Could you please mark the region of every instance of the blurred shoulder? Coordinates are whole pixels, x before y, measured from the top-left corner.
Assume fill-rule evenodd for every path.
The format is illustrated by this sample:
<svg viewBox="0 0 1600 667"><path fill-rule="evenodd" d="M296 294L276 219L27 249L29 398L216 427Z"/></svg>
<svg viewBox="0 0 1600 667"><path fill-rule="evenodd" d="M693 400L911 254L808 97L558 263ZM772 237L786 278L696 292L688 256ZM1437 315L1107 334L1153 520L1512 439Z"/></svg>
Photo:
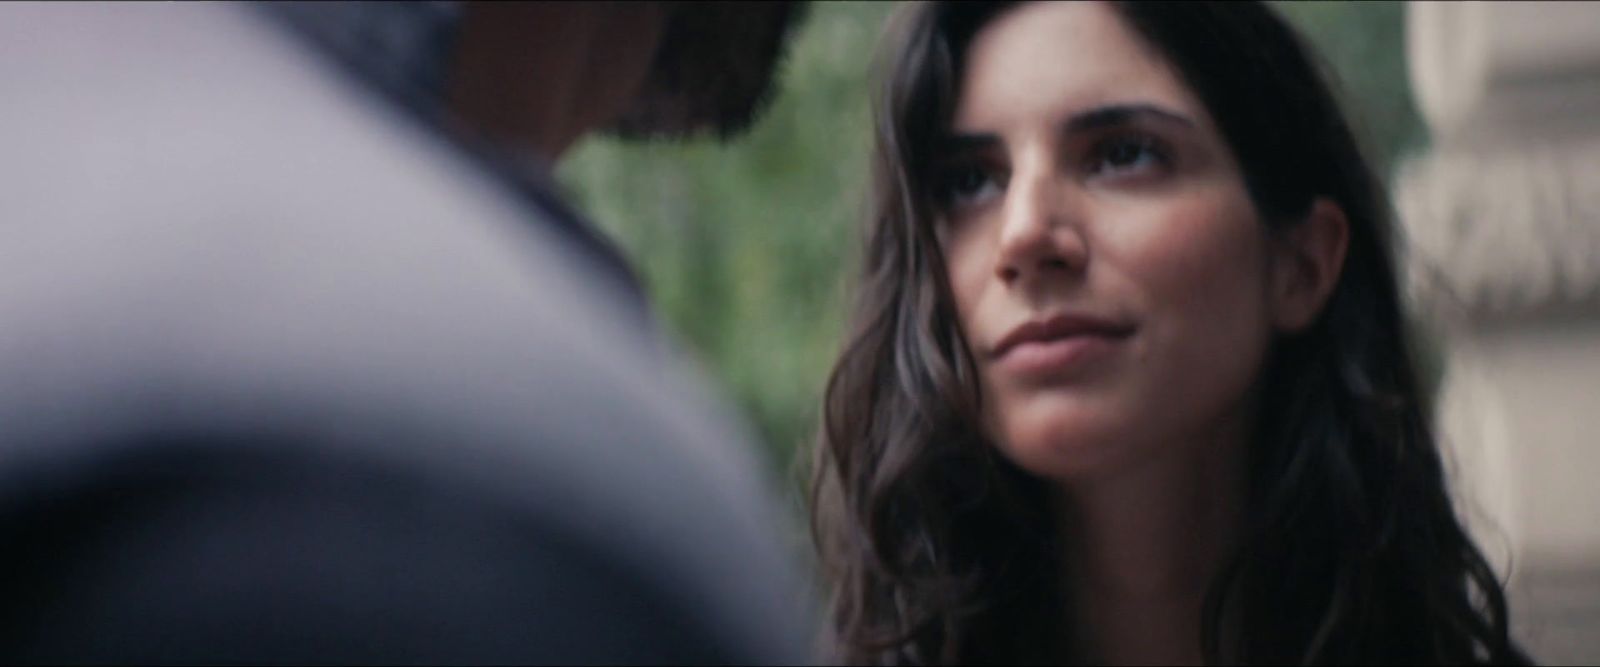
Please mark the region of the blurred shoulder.
<svg viewBox="0 0 1600 667"><path fill-rule="evenodd" d="M400 470L566 528L664 580L689 581L735 629L757 619L780 619L789 593L780 513L741 431L692 376L676 368L627 296L570 247L562 235L450 148L326 70L315 57L248 13L213 4L37 4L0 5L0 144L0 221L0 431L9 503L47 496L99 461L161 459L165 442L197 446L225 459L268 446L303 461L338 460Z"/></svg>

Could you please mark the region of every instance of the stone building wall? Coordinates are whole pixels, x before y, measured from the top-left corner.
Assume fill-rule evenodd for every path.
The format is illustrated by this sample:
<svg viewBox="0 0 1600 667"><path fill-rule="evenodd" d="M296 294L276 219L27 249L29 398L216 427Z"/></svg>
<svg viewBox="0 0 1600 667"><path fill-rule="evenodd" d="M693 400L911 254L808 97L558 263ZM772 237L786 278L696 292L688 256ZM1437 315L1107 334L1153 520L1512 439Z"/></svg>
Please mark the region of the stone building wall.
<svg viewBox="0 0 1600 667"><path fill-rule="evenodd" d="M1600 3L1533 2L1463 3L1410 2L1408 9L1408 58L1417 101L1433 137L1430 151L1406 163L1397 180L1396 202L1408 241L1408 288L1415 308L1441 335L1447 369L1440 392L1439 427L1455 465L1454 479L1474 531L1510 583L1514 632L1540 663L1567 664L1600 662Z"/></svg>

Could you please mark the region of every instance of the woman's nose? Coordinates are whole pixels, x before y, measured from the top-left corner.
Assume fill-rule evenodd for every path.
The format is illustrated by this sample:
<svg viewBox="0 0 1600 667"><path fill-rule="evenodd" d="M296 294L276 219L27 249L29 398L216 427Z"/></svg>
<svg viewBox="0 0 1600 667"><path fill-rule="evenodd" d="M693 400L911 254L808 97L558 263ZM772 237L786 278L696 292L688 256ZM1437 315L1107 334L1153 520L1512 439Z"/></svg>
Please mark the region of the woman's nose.
<svg viewBox="0 0 1600 667"><path fill-rule="evenodd" d="M1070 183L1053 169L1041 166L1014 170L1006 191L996 265L996 276L1008 285L1043 279L1066 277L1080 273L1086 268L1088 253Z"/></svg>

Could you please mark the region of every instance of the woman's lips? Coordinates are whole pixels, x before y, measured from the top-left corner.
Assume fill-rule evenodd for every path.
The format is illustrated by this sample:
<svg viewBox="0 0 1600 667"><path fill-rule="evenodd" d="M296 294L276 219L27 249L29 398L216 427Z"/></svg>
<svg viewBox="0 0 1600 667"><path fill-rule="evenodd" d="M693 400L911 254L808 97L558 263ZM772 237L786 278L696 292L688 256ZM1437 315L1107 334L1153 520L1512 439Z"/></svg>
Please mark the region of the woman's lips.
<svg viewBox="0 0 1600 667"><path fill-rule="evenodd" d="M1114 350L1123 339L1100 335L1085 334L1044 341L1023 343L1011 349L1000 361L1000 365L1006 372L1024 377L1053 376L1083 368L1092 361L1102 358Z"/></svg>
<svg viewBox="0 0 1600 667"><path fill-rule="evenodd" d="M1061 315L1051 318L1031 321L1014 329L995 346L991 359L1006 372L1027 377L1054 376L1081 368L1111 353L1133 333L1133 327L1104 319L1079 315Z"/></svg>

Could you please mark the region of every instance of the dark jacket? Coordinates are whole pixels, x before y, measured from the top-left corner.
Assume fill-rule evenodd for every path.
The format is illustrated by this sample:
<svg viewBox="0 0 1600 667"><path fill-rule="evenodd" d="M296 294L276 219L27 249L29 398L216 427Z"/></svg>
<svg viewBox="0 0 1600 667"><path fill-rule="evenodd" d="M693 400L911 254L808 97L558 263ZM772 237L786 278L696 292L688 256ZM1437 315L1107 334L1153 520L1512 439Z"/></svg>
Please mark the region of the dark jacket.
<svg viewBox="0 0 1600 667"><path fill-rule="evenodd" d="M791 552L795 537L740 431L657 339L637 295L577 221L534 181L519 183L370 88L324 54L253 11L227 4L0 4L0 547L0 662L788 662L806 659L807 608Z"/></svg>

